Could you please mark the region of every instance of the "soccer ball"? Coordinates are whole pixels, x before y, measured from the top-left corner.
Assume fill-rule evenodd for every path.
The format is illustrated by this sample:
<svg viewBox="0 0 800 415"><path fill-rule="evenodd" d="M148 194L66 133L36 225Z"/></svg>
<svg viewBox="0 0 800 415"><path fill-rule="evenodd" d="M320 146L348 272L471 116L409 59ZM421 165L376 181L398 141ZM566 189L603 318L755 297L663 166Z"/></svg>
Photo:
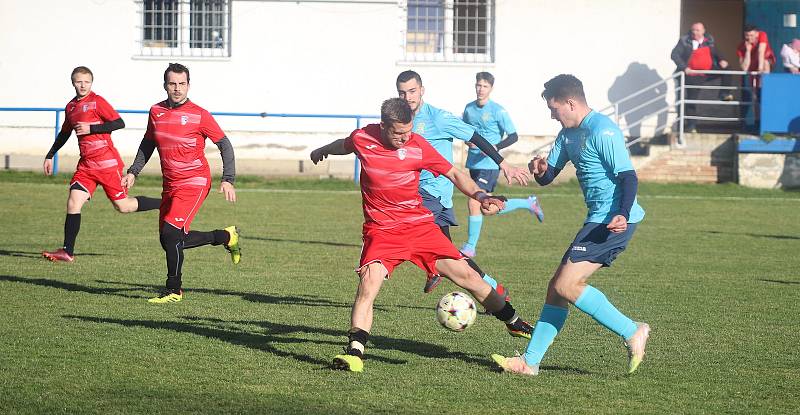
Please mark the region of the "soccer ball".
<svg viewBox="0 0 800 415"><path fill-rule="evenodd" d="M439 323L444 327L452 331L461 332L470 326L475 322L477 314L477 310L473 299L467 294L460 292L451 292L442 297L439 301L436 307L436 316Z"/></svg>

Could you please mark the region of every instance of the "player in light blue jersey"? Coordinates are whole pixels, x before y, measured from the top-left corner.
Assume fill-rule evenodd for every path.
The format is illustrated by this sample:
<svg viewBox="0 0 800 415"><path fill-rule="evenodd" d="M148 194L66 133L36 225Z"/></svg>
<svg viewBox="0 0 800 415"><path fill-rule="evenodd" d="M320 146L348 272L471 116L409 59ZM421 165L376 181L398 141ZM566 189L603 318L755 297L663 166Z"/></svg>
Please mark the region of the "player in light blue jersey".
<svg viewBox="0 0 800 415"><path fill-rule="evenodd" d="M538 375L540 361L566 320L570 303L622 338L628 350L628 373L634 373L644 356L650 329L647 323L636 323L617 309L602 292L587 283L589 276L602 267L608 267L626 247L639 223L644 218L644 211L636 199L638 180L632 165L621 130L607 117L590 109L587 105L581 81L571 75L561 74L547 82L543 93L552 117L563 126L546 161L536 156L528 165L539 185L548 185L569 161L574 164L583 193L588 212L583 228L578 232L549 283L545 303L531 339L523 356L509 358L498 355L491 356L505 371L529 375Z"/></svg>
<svg viewBox="0 0 800 415"><path fill-rule="evenodd" d="M459 118L448 112L429 105L423 101L424 89L420 75L410 70L399 74L396 80L396 86L399 97L407 102L414 113L413 131L421 135L441 154L452 163L453 159L452 142L456 139L475 144L499 165L509 183L513 180L525 185L530 177L526 170L510 166L499 154L495 148L476 132L473 127L465 123ZM453 210L452 196L453 192L453 184L444 177L435 177L429 172L423 170L420 176L420 191L424 206L432 212L436 223L447 237L452 240L449 227L457 224ZM468 258L467 262L491 285L502 293L507 293L504 287L487 274L482 271L475 262ZM430 275L422 291L429 294L441 281L441 277Z"/></svg>
<svg viewBox="0 0 800 415"><path fill-rule="evenodd" d="M486 139L498 151L511 145L518 141L516 130L507 111L501 106L490 99L495 78L490 72L478 72L476 76L475 90L477 99L466 105L462 117L463 121L475 128L476 132ZM494 191L499 175L499 166L489 157L472 144L468 143L469 149L466 164L472 178L483 190L490 194ZM470 257L475 256L483 222L483 215L479 205L468 200L468 241L460 248L461 252ZM497 214L506 214L518 209L526 209L541 222L544 218L544 214L536 196L532 195L524 199L510 199L506 201L506 207Z"/></svg>

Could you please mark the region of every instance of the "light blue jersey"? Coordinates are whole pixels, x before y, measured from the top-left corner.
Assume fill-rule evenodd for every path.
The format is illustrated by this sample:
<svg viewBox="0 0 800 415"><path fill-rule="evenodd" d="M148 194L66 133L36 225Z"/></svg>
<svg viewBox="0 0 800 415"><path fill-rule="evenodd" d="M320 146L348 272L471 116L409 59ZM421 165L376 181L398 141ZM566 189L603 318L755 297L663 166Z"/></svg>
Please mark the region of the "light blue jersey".
<svg viewBox="0 0 800 415"><path fill-rule="evenodd" d="M474 133L475 129L449 112L436 108L424 102L413 119L413 131L422 136L444 157L452 163L453 159L452 143L454 138L469 142ZM442 176L437 177L423 169L420 176L420 187L436 198L440 198L442 205L446 208L452 208L453 183L446 177Z"/></svg>
<svg viewBox="0 0 800 415"><path fill-rule="evenodd" d="M592 110L582 121L579 127L561 129L546 162L551 166L562 170L567 161L571 161L575 167L588 210L585 222L600 223L609 223L614 215L618 214L621 202L621 192L617 176L620 172L634 170L621 130L610 118ZM638 223L643 219L645 212L635 199L631 208L628 223Z"/></svg>
<svg viewBox="0 0 800 415"><path fill-rule="evenodd" d="M496 146L502 139L504 135L508 135L517 132L506 110L498 104L490 100L482 107L478 106L476 101L471 102L465 107L462 118L467 123L474 127L477 133L483 137L491 144ZM497 170L500 166L487 156L478 148L469 148L466 164L467 169L478 169Z"/></svg>

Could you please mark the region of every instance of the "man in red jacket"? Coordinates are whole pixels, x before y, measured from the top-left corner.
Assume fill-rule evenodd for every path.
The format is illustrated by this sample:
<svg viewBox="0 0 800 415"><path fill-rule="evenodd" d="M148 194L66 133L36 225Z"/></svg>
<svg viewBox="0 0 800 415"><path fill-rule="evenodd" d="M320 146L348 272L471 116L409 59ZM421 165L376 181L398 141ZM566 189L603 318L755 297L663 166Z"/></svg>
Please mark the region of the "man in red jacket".
<svg viewBox="0 0 800 415"><path fill-rule="evenodd" d="M706 76L695 71L725 69L729 66L727 61L721 56L716 48L714 39L711 35L706 33L704 24L698 21L692 25L688 34L681 37L671 53L671 58L677 67L676 72L681 71L685 72L686 85L692 86L705 84L720 77L716 75ZM696 100L699 96L700 89L687 87L684 93L685 100ZM685 104L686 115L698 115L695 104ZM696 120L690 119L685 121L686 129L690 131L696 131ZM733 99L733 95L727 90L721 90L720 99L729 101ZM730 85L729 76L721 76L721 83L722 87Z"/></svg>

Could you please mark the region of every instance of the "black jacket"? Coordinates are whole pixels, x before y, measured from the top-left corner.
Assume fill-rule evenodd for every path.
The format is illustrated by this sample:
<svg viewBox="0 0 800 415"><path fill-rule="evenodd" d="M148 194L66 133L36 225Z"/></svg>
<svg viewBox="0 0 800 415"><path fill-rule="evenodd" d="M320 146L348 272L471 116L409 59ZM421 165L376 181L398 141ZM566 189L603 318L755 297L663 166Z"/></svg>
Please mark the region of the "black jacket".
<svg viewBox="0 0 800 415"><path fill-rule="evenodd" d="M693 50L691 33L690 33L681 37L676 45L673 49L671 54L671 58L676 65L676 72L682 71L686 69ZM717 50L713 36L706 33L704 36L704 41L699 47L708 46L710 50L713 62L713 69L719 69L719 61L724 59Z"/></svg>

